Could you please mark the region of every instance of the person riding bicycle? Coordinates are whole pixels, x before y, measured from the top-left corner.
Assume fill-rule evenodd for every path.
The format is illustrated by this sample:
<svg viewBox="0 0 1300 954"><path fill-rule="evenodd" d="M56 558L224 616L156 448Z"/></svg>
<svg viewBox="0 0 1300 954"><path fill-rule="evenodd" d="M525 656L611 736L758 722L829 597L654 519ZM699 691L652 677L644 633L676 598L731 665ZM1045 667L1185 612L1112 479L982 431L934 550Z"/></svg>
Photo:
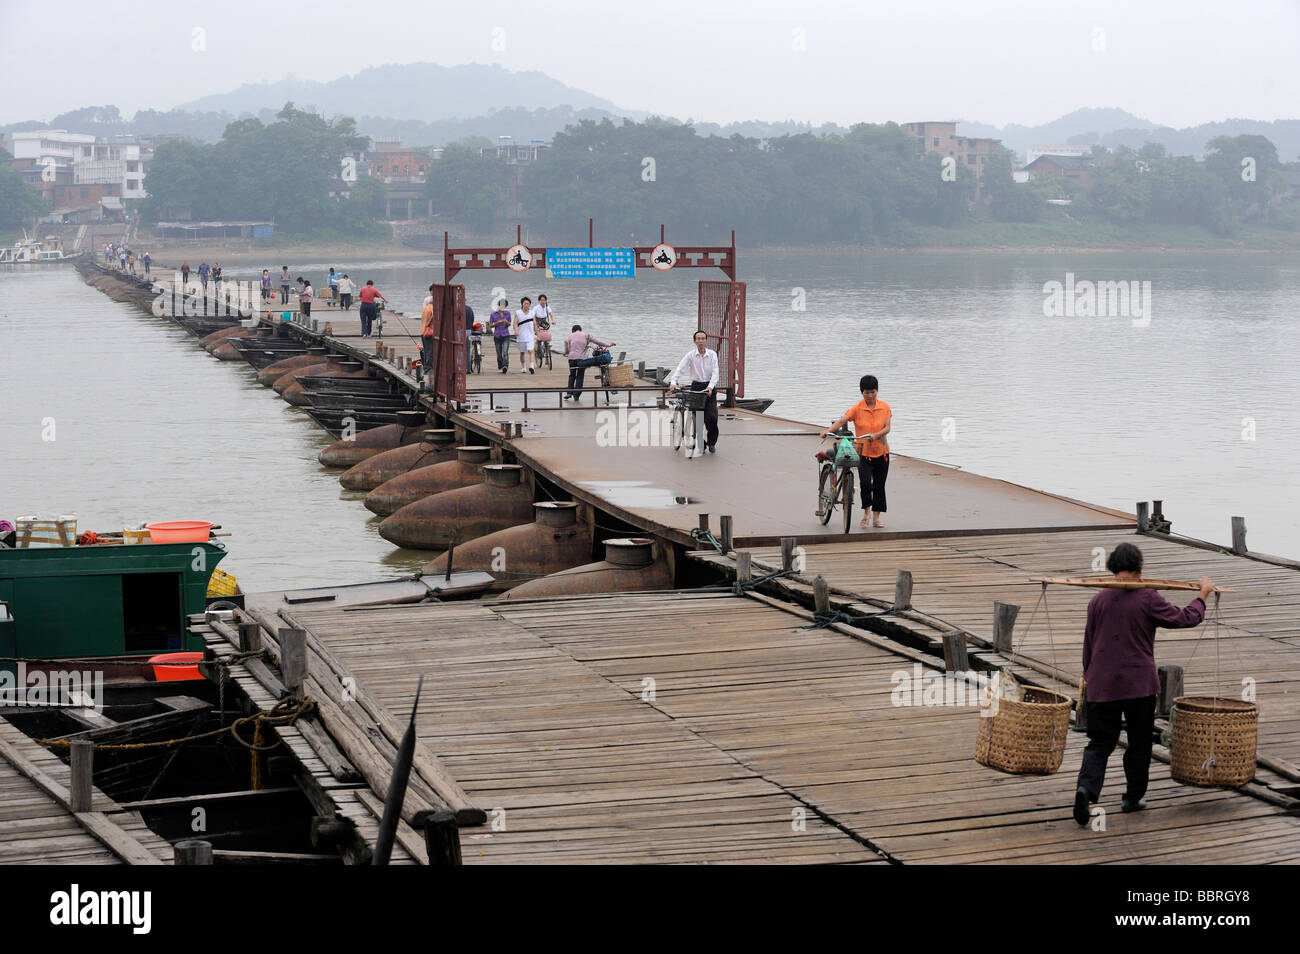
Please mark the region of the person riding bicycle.
<svg viewBox="0 0 1300 954"><path fill-rule="evenodd" d="M862 400L849 409L819 436L825 438L851 420L854 425L855 442L860 456L858 468L864 514L860 526L883 528L882 514L887 510L885 485L888 474L890 448L885 438L891 430L892 412L888 404L877 399L878 381L874 375L864 375L860 380Z"/></svg>

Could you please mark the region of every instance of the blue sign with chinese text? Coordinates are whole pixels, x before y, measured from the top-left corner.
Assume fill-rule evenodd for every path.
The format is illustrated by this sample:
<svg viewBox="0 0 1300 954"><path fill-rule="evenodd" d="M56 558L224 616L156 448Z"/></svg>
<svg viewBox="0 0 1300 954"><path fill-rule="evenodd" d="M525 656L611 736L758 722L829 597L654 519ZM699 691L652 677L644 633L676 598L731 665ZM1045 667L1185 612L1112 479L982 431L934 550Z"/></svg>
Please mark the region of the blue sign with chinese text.
<svg viewBox="0 0 1300 954"><path fill-rule="evenodd" d="M635 254L633 248L547 248L546 253L546 267L554 278L632 278L635 274Z"/></svg>

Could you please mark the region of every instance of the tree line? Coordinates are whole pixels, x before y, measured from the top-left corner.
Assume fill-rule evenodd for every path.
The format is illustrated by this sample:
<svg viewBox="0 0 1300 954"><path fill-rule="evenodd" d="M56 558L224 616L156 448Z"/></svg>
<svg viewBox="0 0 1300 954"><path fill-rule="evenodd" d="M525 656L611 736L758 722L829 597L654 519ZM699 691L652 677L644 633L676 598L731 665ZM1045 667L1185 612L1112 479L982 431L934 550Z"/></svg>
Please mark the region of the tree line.
<svg viewBox="0 0 1300 954"><path fill-rule="evenodd" d="M150 196L142 202L141 211L147 222L168 219L274 221L280 230L292 234L379 234L378 221L384 214L383 184L362 175L346 181L343 159L368 147L368 139L357 134L352 118L329 121L312 112L297 109L290 102L269 125L254 117L229 123L221 139L210 146L183 139L158 145L145 182Z"/></svg>
<svg viewBox="0 0 1300 954"><path fill-rule="evenodd" d="M746 242L782 244L906 244L916 226L972 226L986 215L1000 221L1034 222L1059 213L1051 206L1070 186L1049 177L1016 183L1010 153L987 160L978 195L974 169L961 162L946 170L938 153L918 153L917 139L897 124L856 124L841 134L804 132L767 138L700 135L689 125L656 119L615 123L607 119L571 124L534 163L516 167L470 141L449 145L431 166L424 186L438 217L456 221L482 235L512 217L514 201L542 235L574 230L591 215L605 234L647 240L666 222L674 232L707 243L724 242L734 227ZM366 176L341 180L341 161L367 146L351 119L330 121L288 103L271 124L249 118L230 123L215 145L181 141L161 144L149 169L145 218L270 219L285 233L381 234L384 185ZM1228 236L1248 222L1293 229L1300 227L1300 204L1274 201L1289 188L1276 148L1262 135L1214 138L1203 162L1167 154L1162 145L1092 151L1091 188L1071 197L1070 217L1124 227L1145 224L1200 226Z"/></svg>

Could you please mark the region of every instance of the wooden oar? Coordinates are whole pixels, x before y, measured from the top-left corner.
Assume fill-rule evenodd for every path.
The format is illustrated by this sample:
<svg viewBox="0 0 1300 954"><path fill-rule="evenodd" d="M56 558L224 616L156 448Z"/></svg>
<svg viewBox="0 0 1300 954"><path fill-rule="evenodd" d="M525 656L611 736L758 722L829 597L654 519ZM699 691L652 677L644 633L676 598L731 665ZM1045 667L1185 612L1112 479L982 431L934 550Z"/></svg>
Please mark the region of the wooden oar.
<svg viewBox="0 0 1300 954"><path fill-rule="evenodd" d="M1191 582L1159 579L1121 580L1114 578L1031 578L1031 582L1098 588L1137 589L1148 588L1174 590L1200 590L1199 584ZM1237 592L1233 588L1215 587L1214 592Z"/></svg>

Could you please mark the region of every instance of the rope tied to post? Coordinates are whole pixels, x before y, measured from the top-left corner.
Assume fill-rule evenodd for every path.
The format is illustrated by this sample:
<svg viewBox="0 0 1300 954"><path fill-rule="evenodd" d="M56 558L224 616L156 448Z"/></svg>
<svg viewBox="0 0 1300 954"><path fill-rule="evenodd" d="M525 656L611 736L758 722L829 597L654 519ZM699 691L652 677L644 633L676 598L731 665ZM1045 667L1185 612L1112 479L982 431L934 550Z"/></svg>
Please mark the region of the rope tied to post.
<svg viewBox="0 0 1300 954"><path fill-rule="evenodd" d="M691 530L691 535L698 543L705 544L713 548L720 554L726 555L720 541L713 535L709 529L696 527Z"/></svg>
<svg viewBox="0 0 1300 954"><path fill-rule="evenodd" d="M734 595L741 596L750 591L755 589L762 584L776 579L794 574L796 570L792 568L779 570L760 577L754 578L746 582L736 581L732 583L732 591Z"/></svg>

